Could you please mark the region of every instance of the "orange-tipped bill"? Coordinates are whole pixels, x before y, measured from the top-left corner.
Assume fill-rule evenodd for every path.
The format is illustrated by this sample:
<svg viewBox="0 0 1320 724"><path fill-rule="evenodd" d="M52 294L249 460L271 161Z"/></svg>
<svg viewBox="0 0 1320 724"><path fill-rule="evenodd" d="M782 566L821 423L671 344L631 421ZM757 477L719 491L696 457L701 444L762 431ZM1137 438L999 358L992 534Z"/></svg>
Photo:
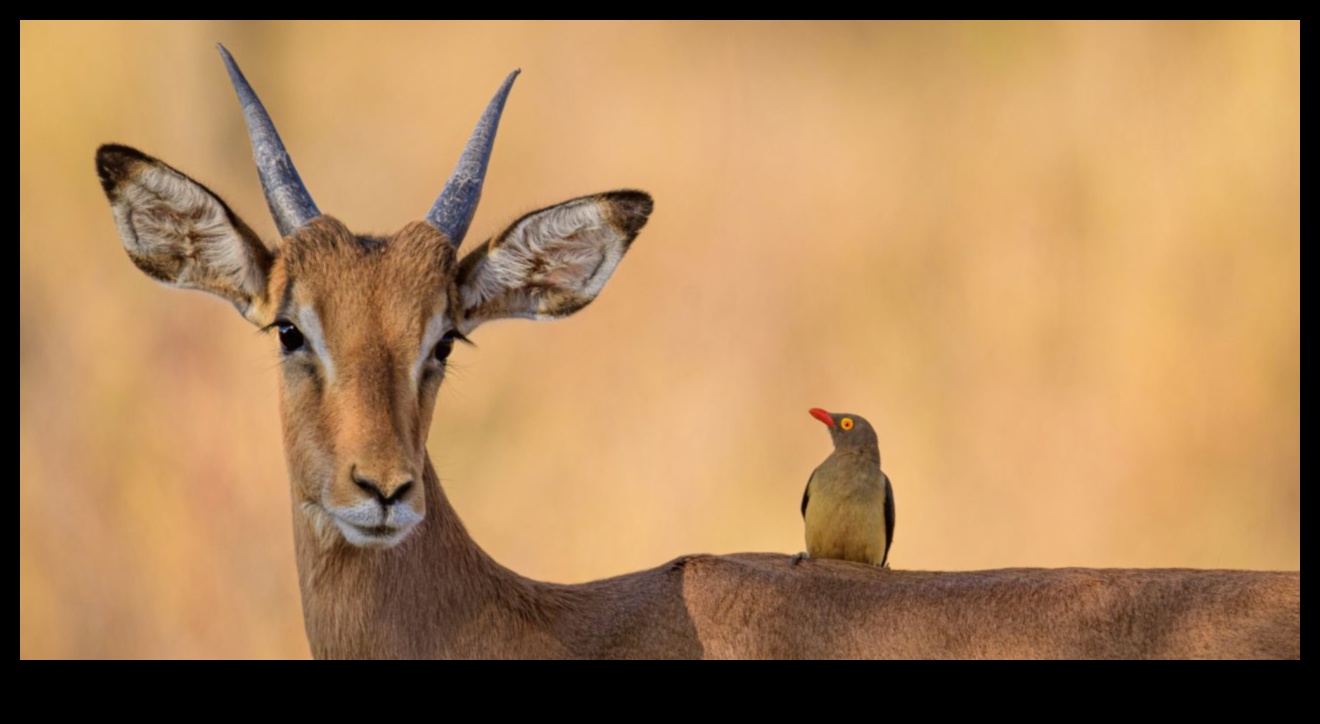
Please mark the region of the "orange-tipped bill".
<svg viewBox="0 0 1320 724"><path fill-rule="evenodd" d="M835 424L829 413L820 408L813 408L809 410L809 414L817 419L832 429Z"/></svg>

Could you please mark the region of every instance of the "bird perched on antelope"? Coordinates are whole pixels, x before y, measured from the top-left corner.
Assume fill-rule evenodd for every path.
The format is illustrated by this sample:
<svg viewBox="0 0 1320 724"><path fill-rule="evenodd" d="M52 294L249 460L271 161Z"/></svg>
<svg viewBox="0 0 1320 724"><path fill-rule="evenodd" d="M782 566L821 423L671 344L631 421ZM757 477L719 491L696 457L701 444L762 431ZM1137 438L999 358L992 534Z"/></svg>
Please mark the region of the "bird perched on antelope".
<svg viewBox="0 0 1320 724"><path fill-rule="evenodd" d="M894 499L889 477L881 470L877 436L871 425L863 417L848 413L830 413L818 407L808 411L829 428L835 450L813 471L808 481L801 503L807 551L796 558L795 563L806 557L839 559L870 564L888 568L887 555L892 542L895 520Z"/></svg>

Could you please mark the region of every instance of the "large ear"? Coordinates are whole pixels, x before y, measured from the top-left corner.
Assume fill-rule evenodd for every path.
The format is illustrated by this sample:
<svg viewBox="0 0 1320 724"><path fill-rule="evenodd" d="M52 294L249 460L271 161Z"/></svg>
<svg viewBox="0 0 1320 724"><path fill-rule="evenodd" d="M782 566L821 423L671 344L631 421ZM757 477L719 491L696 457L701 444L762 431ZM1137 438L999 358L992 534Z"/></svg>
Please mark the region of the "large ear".
<svg viewBox="0 0 1320 724"><path fill-rule="evenodd" d="M135 265L149 276L170 285L207 291L229 300L250 322L265 324L267 278L274 256L251 229L229 209L223 201L204 186L157 159L126 146L106 145L99 147L96 158L99 178L108 198L124 246Z"/></svg>
<svg viewBox="0 0 1320 724"><path fill-rule="evenodd" d="M462 314L455 315L461 330L466 332L491 319L515 317L546 319L566 316L589 304L598 294L646 222L654 206L651 197L645 192L626 190L579 198L527 214L462 260L456 281Z"/></svg>

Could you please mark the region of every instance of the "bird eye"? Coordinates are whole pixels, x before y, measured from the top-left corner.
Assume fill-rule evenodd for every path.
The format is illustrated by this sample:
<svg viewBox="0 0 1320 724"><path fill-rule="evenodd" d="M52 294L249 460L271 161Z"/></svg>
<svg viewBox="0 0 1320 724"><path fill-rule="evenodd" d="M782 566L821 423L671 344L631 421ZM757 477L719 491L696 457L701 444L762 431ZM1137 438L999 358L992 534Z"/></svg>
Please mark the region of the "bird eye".
<svg viewBox="0 0 1320 724"><path fill-rule="evenodd" d="M281 321L277 323L279 338L282 350L285 354L297 351L304 347L305 339L302 333L293 324L286 321Z"/></svg>
<svg viewBox="0 0 1320 724"><path fill-rule="evenodd" d="M854 423L852 419L845 417L840 421L840 426L844 431L850 430L854 427Z"/></svg>

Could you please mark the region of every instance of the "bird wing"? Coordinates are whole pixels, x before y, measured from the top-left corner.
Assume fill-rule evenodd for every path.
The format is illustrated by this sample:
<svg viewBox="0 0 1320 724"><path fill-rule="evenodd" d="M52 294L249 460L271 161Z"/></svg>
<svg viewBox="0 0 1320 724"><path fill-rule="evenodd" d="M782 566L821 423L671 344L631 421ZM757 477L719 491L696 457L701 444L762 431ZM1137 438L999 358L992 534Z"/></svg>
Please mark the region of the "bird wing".
<svg viewBox="0 0 1320 724"><path fill-rule="evenodd" d="M810 497L811 483L820 467L817 467L812 473L809 478L803 494L801 505L801 512L804 519L805 519L808 503Z"/></svg>
<svg viewBox="0 0 1320 724"><path fill-rule="evenodd" d="M885 487L884 496L884 512L886 532L886 545L884 558L880 564L883 566L887 565L887 556L892 543L894 533L895 521L895 505L893 492L889 477L882 472Z"/></svg>

